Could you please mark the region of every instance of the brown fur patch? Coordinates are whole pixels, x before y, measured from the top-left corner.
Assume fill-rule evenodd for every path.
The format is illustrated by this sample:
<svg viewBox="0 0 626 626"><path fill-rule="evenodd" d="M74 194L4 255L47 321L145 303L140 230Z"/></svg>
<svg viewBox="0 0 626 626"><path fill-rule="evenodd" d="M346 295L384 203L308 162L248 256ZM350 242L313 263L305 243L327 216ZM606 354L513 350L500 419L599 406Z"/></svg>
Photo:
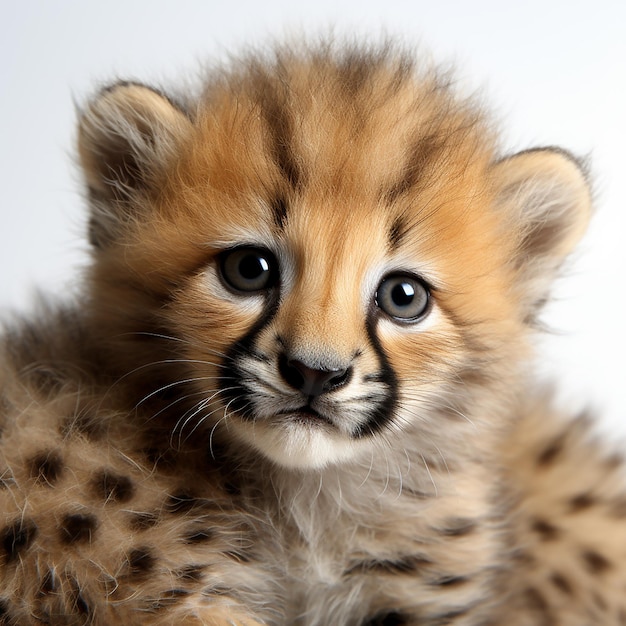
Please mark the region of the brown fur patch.
<svg viewBox="0 0 626 626"><path fill-rule="evenodd" d="M103 499L106 503L113 502L125 503L130 501L135 493L135 487L131 479L126 476L119 475L110 470L102 470L93 479L92 484L94 492L99 498Z"/></svg>
<svg viewBox="0 0 626 626"><path fill-rule="evenodd" d="M38 533L38 529L33 521L21 519L4 528L0 533L0 544L4 553L5 563L13 563L31 546Z"/></svg>
<svg viewBox="0 0 626 626"><path fill-rule="evenodd" d="M96 517L90 514L74 513L72 514L66 514L63 519L60 526L60 537L63 543L67 544L82 543L90 543L98 526L98 521Z"/></svg>
<svg viewBox="0 0 626 626"><path fill-rule="evenodd" d="M581 557L588 571L593 574L601 574L605 573L613 567L612 562L605 556L594 550L586 550L581 553Z"/></svg>

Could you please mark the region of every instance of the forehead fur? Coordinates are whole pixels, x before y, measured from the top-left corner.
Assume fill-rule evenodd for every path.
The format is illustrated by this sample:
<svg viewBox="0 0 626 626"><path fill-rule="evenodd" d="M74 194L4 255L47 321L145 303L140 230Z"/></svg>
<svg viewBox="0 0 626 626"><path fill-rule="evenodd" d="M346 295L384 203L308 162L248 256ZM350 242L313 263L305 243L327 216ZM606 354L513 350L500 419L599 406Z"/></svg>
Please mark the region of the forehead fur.
<svg viewBox="0 0 626 626"><path fill-rule="evenodd" d="M194 131L183 143L179 160L171 170L159 196L158 227L155 231L155 263L161 258L184 258L190 267L200 261L210 248L236 243L241 234L253 232L290 238L292 245L313 246L317 254L339 248L350 233L351 245L357 249L370 246L375 232L377 242L414 254L418 249L421 262L436 269L436 285L453 296L477 281L484 283L484 298L494 289L486 284L498 280L513 241L507 242L493 202L490 168L494 159L493 133L475 106L454 96L448 84L433 71L416 68L409 56L390 48L374 51L317 49L297 54L283 48L271 60L246 60L213 80L194 106ZM144 227L140 249L151 247ZM174 255L162 254L169 241Z"/></svg>
<svg viewBox="0 0 626 626"><path fill-rule="evenodd" d="M352 198L391 204L407 195L436 183L439 173L446 170L448 179L458 179L473 162L491 158L491 137L477 110L466 102L455 100L446 82L433 71L418 71L409 57L391 49L374 51L334 51L323 49L297 54L282 50L269 62L251 60L210 85L198 103L198 132L185 171L190 177L212 171L211 187L228 192L252 187L258 192L260 183L273 200L280 193L283 197L303 196L306 192L331 196L344 195Z"/></svg>

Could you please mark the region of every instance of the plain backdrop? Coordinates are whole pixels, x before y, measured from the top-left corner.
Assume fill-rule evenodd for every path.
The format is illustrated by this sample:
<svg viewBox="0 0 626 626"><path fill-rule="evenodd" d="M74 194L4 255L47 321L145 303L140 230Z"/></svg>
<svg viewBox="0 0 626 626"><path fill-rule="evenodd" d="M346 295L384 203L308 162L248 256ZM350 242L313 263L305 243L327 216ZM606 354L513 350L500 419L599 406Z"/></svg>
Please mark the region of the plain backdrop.
<svg viewBox="0 0 626 626"><path fill-rule="evenodd" d="M79 176L73 161L75 110L98 86L117 78L128 78L161 85L195 79L201 62L225 58L230 52L293 32L314 33L334 26L339 33L396 35L419 44L423 53L456 66L461 89L480 90L504 129L504 143L511 152L536 145L559 145L590 159L594 179L597 211L592 227L566 277L560 281L543 321L555 331L542 341L537 363L549 377L557 379L563 402L577 407L587 402L598 409L604 429L626 436L625 336L626 204L624 143L626 139L626 3L622 0L528 0L519 3L500 0L415 0L411 1L319 0L304 2L273 0L204 1L200 0L109 0L101 2L82 0L0 0L0 313L31 308L35 287L60 297L71 292L88 252L83 235L85 217Z"/></svg>

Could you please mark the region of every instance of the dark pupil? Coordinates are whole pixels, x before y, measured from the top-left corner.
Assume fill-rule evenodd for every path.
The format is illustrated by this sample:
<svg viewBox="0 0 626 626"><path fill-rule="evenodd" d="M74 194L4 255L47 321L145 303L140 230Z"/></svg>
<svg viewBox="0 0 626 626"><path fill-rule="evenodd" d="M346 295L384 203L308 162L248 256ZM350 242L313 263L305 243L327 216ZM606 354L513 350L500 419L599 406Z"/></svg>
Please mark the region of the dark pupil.
<svg viewBox="0 0 626 626"><path fill-rule="evenodd" d="M410 305L414 299L415 293L413 286L410 283L404 282L394 286L391 292L392 301L399 307L405 307Z"/></svg>
<svg viewBox="0 0 626 626"><path fill-rule="evenodd" d="M242 259L239 265L239 270L242 277L247 280L254 280L260 277L265 272L269 271L269 264L265 258L253 255L249 255Z"/></svg>

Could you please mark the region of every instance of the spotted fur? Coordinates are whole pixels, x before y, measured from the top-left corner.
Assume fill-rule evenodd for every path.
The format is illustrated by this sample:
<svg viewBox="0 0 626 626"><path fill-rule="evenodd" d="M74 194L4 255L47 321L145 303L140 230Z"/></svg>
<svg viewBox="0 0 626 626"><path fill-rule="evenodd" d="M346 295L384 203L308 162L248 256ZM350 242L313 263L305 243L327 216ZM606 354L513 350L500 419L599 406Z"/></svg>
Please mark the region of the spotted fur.
<svg viewBox="0 0 626 626"><path fill-rule="evenodd" d="M572 156L552 148L503 156L490 121L474 103L456 96L447 77L420 65L398 46L345 46L327 43L246 56L208 77L200 96L177 99L138 83L116 83L88 101L79 119L78 150L88 192L93 258L78 301L47 309L6 329L0 364L0 625L157 624L267 626L626 625L626 501L622 461L592 441L588 420L561 417L527 373L536 321L553 279L587 226L591 197L584 169Z"/></svg>

